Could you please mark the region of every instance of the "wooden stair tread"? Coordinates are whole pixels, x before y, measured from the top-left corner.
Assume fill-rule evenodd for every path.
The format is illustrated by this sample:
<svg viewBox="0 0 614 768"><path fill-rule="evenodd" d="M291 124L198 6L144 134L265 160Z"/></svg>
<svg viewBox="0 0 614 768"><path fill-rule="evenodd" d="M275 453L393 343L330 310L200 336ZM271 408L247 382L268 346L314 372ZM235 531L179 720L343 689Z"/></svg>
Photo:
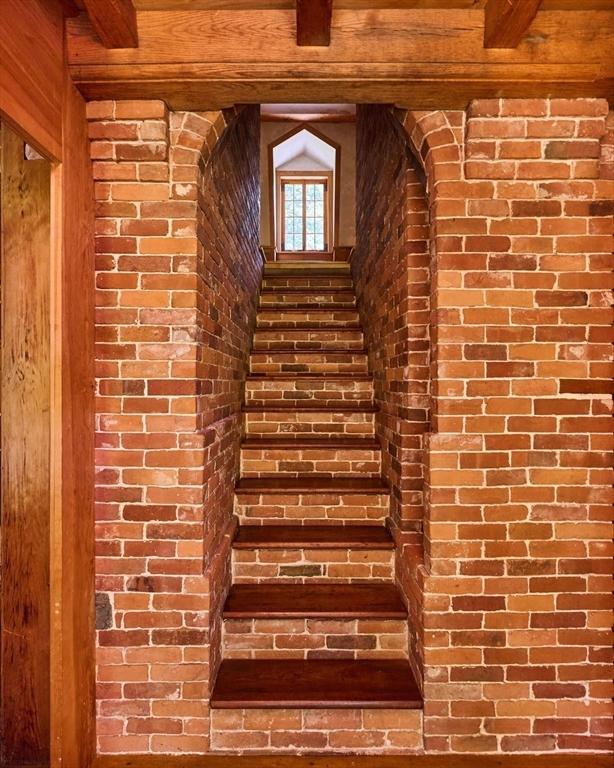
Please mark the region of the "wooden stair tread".
<svg viewBox="0 0 614 768"><path fill-rule="evenodd" d="M336 293L351 294L353 298L355 295L355 290L351 287L338 287L332 286L326 287L317 287L307 286L303 287L297 286L288 287L280 286L268 286L261 289L260 295L280 294L291 293L307 293L338 294Z"/></svg>
<svg viewBox="0 0 614 768"><path fill-rule="evenodd" d="M277 304L264 307L259 307L258 311L259 313L268 311L293 312L299 312L303 314L311 312L320 313L348 313L357 314L357 307L339 306L332 305L328 307L324 307L321 305L307 305L303 306L297 305L286 306Z"/></svg>
<svg viewBox="0 0 614 768"><path fill-rule="evenodd" d="M332 333L355 333L362 330L361 326L357 324L352 325L348 324L343 326L323 323L319 325L304 325L300 326L284 324L279 323L274 326L256 327L255 333L289 331L315 333L319 332Z"/></svg>
<svg viewBox="0 0 614 768"><path fill-rule="evenodd" d="M271 660L231 659L222 662L211 698L211 708L390 708L417 709L422 708L422 700L409 663L404 660L359 660L323 659L313 660L293 659Z"/></svg>
<svg viewBox="0 0 614 768"><path fill-rule="evenodd" d="M269 549L302 548L343 549L347 548L358 549L394 549L394 542L388 530L384 526L368 525L239 525L233 547L239 549L265 548Z"/></svg>
<svg viewBox="0 0 614 768"><path fill-rule="evenodd" d="M267 355L273 355L277 353L284 354L290 352L294 355L348 355L352 357L355 355L367 355L367 350L363 347L326 347L323 349L298 349L293 345L298 344L317 344L322 342L313 341L306 339L300 339L296 341L280 342L280 346L271 348L261 347L252 347L252 354ZM265 342L269 344L274 344L277 342Z"/></svg>
<svg viewBox="0 0 614 768"><path fill-rule="evenodd" d="M324 406L317 403L310 405L304 404L298 407L291 404L276 404L273 401L265 406L243 406L242 411L247 413L251 412L268 413L291 411L299 413L304 412L350 413L375 413L380 409L375 405L366 405L362 406L354 405L346 405Z"/></svg>
<svg viewBox="0 0 614 768"><path fill-rule="evenodd" d="M375 495L386 494L390 491L383 478L367 478L358 476L354 478L315 478L309 475L300 477L282 477L278 475L273 477L240 478L235 487L235 493L246 493L281 494L304 493L308 494L321 493L334 493L368 495Z"/></svg>
<svg viewBox="0 0 614 768"><path fill-rule="evenodd" d="M310 617L315 618L360 618L403 619L407 617L407 610L396 586L390 583L348 584L278 584L277 583L239 584L231 586L224 608L224 618L263 618L276 619Z"/></svg>
<svg viewBox="0 0 614 768"><path fill-rule="evenodd" d="M298 435L294 437L270 438L245 438L241 444L241 448L252 449L292 449L299 450L304 449L323 450L336 449L369 450L382 450L378 439L365 437L306 437Z"/></svg>
<svg viewBox="0 0 614 768"><path fill-rule="evenodd" d="M293 373L288 373L247 374L246 381L260 381L272 379L283 381L292 381L296 379L301 379L323 381L371 381L373 377L367 373L323 373L299 372Z"/></svg>
<svg viewBox="0 0 614 768"><path fill-rule="evenodd" d="M308 303L294 303L289 305L281 304L260 305L257 311L300 311L304 312L323 311L336 312L349 310L353 312L357 311L356 307L345 304L336 304L331 302L328 304L318 304L316 305Z"/></svg>
<svg viewBox="0 0 614 768"><path fill-rule="evenodd" d="M321 272L328 275L332 272L350 273L350 266L348 262L337 261L335 262L323 262L316 260L309 260L305 259L298 264L295 262L266 262L264 269L264 277L270 274L279 273L287 274L294 271L302 273L306 273Z"/></svg>

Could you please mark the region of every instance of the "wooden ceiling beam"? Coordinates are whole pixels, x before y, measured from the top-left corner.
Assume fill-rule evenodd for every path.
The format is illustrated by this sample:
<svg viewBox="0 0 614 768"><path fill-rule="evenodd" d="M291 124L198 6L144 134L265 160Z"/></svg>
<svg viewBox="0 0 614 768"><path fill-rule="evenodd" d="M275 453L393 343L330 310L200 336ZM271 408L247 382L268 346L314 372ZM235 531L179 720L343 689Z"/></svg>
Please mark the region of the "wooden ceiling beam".
<svg viewBox="0 0 614 768"><path fill-rule="evenodd" d="M126 48L138 48L138 38L136 12L132 0L84 0L85 7L93 27L104 46L111 49Z"/></svg>
<svg viewBox="0 0 614 768"><path fill-rule="evenodd" d="M484 48L503 48L512 49L517 48L542 4L542 0L488 0L485 9Z"/></svg>
<svg viewBox="0 0 614 768"><path fill-rule="evenodd" d="M329 46L330 42L332 11L333 0L296 0L297 46Z"/></svg>
<svg viewBox="0 0 614 768"><path fill-rule="evenodd" d="M213 109L242 102L312 102L319 103L394 102L410 104L415 108L459 108L473 98L575 96L613 98L614 49L610 41L614 20L613 11L544 12L537 14L531 39L524 39L515 50L484 50L484 13L465 10L350 11L338 8L335 0L334 25L330 47L297 47L295 9L263 11L139 11L139 48L110 50L102 46L85 14L67 21L67 55L73 79L86 98L162 98L174 109Z"/></svg>

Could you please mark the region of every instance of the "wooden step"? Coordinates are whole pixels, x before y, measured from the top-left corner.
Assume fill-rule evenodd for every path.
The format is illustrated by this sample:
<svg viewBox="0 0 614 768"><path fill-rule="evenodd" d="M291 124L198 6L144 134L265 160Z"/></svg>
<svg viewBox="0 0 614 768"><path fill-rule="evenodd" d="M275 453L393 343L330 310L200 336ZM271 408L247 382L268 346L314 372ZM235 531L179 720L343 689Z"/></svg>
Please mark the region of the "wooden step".
<svg viewBox="0 0 614 768"><path fill-rule="evenodd" d="M277 450L334 450L339 449L362 450L382 450L378 439L365 437L305 437L298 434L296 437L268 438L245 438L241 444L241 448L256 450L266 449Z"/></svg>
<svg viewBox="0 0 614 768"><path fill-rule="evenodd" d="M301 660L257 660L235 659L222 662L211 698L211 708L384 708L417 709L422 708L422 700L409 663L404 660L343 660L335 659Z"/></svg>
<svg viewBox="0 0 614 768"><path fill-rule="evenodd" d="M309 313L327 313L342 314L346 313L356 315L357 311L355 307L351 307L341 306L337 307L333 306L314 306L310 304L303 306L292 305L292 306L281 305L269 305L259 308L258 312L266 312L279 311L288 314L297 312L304 313L308 310Z"/></svg>
<svg viewBox="0 0 614 768"><path fill-rule="evenodd" d="M296 293L300 294L305 293L328 294L347 294L354 298L355 293L352 287L317 287L305 286L306 287L295 286L289 287L279 286L261 288L260 296L268 295L289 294Z"/></svg>
<svg viewBox="0 0 614 768"><path fill-rule="evenodd" d="M298 407L293 404L287 404L271 402L265 406L242 406L242 411L248 413L275 413L289 411L298 413L305 412L344 413L373 413L378 412L379 408L375 405L345 405L323 406L315 402L311 404L305 404Z"/></svg>
<svg viewBox="0 0 614 768"><path fill-rule="evenodd" d="M301 549L356 549L371 550L394 549L394 542L388 530L384 526L356 525L241 525L232 546L236 549L286 549L290 548Z"/></svg>
<svg viewBox="0 0 614 768"><path fill-rule="evenodd" d="M325 332L341 333L362 331L361 324L347 324L342 326L338 325L324 323L320 324L314 324L298 326L291 324L280 323L273 326L259 327L255 329L255 333L280 332L288 331L317 332Z"/></svg>
<svg viewBox="0 0 614 768"><path fill-rule="evenodd" d="M280 303L260 304L257 311L278 311L286 313L295 311L324 312L339 312L346 311L357 312L356 307L348 304L329 302L323 302L319 304L311 303L296 303L288 304Z"/></svg>
<svg viewBox="0 0 614 768"><path fill-rule="evenodd" d="M299 380L322 381L371 381L373 377L367 373L315 373L307 372L285 373L247 374L246 381L264 381L272 379L279 381L292 381Z"/></svg>
<svg viewBox="0 0 614 768"><path fill-rule="evenodd" d="M388 583L358 584L289 584L262 583L258 584L238 584L231 587L224 607L223 618L259 618L276 619L309 617L314 618L349 619L359 618L390 619L405 619L408 612L396 586Z"/></svg>
<svg viewBox="0 0 614 768"><path fill-rule="evenodd" d="M329 275L332 273L350 273L350 266L348 262L329 262L325 264L319 261L302 260L300 264L295 263L266 262L264 269L264 275L267 276L281 274L286 275L290 275L294 273L298 275L320 273L323 275Z"/></svg>
<svg viewBox="0 0 614 768"><path fill-rule="evenodd" d="M324 494L337 493L343 494L376 495L389 493L388 484L381 478L315 478L308 476L289 478L276 476L266 478L240 478L234 489L236 494L295 494L299 493L310 494L320 493Z"/></svg>
<svg viewBox="0 0 614 768"><path fill-rule="evenodd" d="M337 347L330 347L322 346L323 342L311 341L298 341L296 342L268 342L276 345L274 346L253 346L251 350L251 354L268 355L282 354L305 355L332 355L336 356L341 355L367 355L367 349L364 347L352 347L347 345L347 342L334 342L342 345L341 348ZM311 348L297 346L297 344L314 344ZM315 346L317 344L321 346Z"/></svg>

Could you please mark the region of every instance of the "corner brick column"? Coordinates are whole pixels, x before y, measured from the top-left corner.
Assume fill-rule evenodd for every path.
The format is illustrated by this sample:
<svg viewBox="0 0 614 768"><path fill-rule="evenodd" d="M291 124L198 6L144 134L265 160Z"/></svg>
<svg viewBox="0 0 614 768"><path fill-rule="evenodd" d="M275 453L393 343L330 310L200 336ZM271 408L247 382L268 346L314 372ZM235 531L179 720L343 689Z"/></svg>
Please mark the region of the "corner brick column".
<svg viewBox="0 0 614 768"><path fill-rule="evenodd" d="M208 694L216 663L219 595L228 581L228 547L232 510L232 485L237 466L241 371L247 351L247 340L239 338L245 349L216 352L239 325L249 329L255 315L255 289L248 280L235 286L219 252L227 247L220 226L203 227L203 211L227 198L237 204L236 216L250 221L255 172L244 175L251 194L236 191L240 184L231 176L224 181L211 177L236 149L231 136L238 121L258 122L255 114L213 113L168 113L163 102L90 102L88 111L97 200L97 282L98 440L97 461L98 743L99 752L206 752L209 744ZM259 255L253 236L233 254L251 249L252 264ZM211 275L216 269L223 288L211 295ZM237 220L230 216L224 234ZM236 239L247 233L244 224Z"/></svg>

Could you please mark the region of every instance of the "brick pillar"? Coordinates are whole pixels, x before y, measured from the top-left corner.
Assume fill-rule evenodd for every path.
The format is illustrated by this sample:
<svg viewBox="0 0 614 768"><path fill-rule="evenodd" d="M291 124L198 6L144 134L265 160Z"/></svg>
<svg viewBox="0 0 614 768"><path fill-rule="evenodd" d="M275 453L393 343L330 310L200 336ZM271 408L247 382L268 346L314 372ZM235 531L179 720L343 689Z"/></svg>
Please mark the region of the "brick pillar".
<svg viewBox="0 0 614 768"><path fill-rule="evenodd" d="M232 522L232 484L238 467L240 397L261 262L258 251L257 166L257 109L225 113L167 113L164 103L156 102L96 102L88 104L97 198L98 378L98 524L97 535L99 752L205 752L209 744L208 696L216 662L220 598L228 583L228 545Z"/></svg>
<svg viewBox="0 0 614 768"><path fill-rule="evenodd" d="M433 433L429 438L425 530L426 568L424 585L425 669L425 744L428 751L504 751L606 750L611 748L610 579L612 476L611 465L611 320L612 187L607 147L600 167L600 140L606 132L607 103L601 100L482 100L472 104L465 119L461 113L399 113L426 168L435 262L432 272L433 350Z"/></svg>

